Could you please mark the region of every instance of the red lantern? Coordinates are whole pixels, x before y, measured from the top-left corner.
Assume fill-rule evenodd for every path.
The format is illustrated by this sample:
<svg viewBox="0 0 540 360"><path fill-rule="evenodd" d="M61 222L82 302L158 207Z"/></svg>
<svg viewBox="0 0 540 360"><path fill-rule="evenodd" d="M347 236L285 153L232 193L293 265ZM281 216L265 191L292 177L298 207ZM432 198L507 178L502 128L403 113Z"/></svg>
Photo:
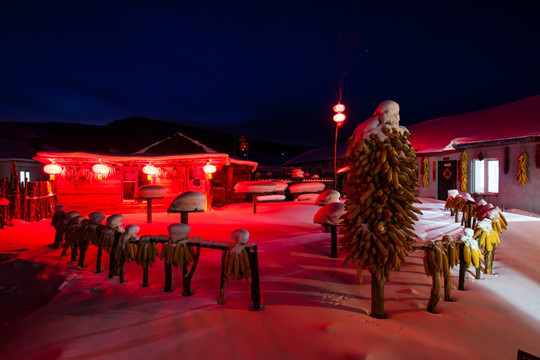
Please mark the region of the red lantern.
<svg viewBox="0 0 540 360"><path fill-rule="evenodd" d="M346 108L344 104L339 103L337 104L333 107L334 112L339 113L340 113L344 112Z"/></svg>
<svg viewBox="0 0 540 360"><path fill-rule="evenodd" d="M50 176L50 180L55 180L55 175L60 174L62 171L62 167L56 164L52 163L52 164L45 165L43 169L45 173L49 174Z"/></svg>
<svg viewBox="0 0 540 360"><path fill-rule="evenodd" d="M334 112L336 112L337 113L333 116L333 120L337 125L338 127L341 126L341 125L346 118L345 114L343 114L346 108L344 104L338 103L333 108Z"/></svg>
<svg viewBox="0 0 540 360"><path fill-rule="evenodd" d="M103 176L107 176L111 170L112 169L108 166L104 164L98 163L100 164L95 164L92 168L92 170L97 174L97 178L100 180L103 179Z"/></svg>
<svg viewBox="0 0 540 360"><path fill-rule="evenodd" d="M345 120L346 116L342 113L338 113L333 116L334 123L335 121L338 125L340 124Z"/></svg>
<svg viewBox="0 0 540 360"><path fill-rule="evenodd" d="M204 173L208 175L209 179L213 178L212 177L212 174L216 172L217 169L216 166L212 165L209 161L203 168Z"/></svg>
<svg viewBox="0 0 540 360"><path fill-rule="evenodd" d="M159 169L152 165L153 164L149 164L145 166L144 166L142 170L147 176L148 181L149 180L152 180L152 176L156 175L159 173Z"/></svg>

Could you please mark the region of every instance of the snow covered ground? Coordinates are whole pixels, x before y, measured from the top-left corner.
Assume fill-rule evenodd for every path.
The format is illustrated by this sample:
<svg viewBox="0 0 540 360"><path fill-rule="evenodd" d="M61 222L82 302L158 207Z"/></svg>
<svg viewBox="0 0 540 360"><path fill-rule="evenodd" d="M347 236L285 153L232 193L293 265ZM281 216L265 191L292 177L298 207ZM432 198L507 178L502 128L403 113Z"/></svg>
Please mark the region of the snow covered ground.
<svg viewBox="0 0 540 360"><path fill-rule="evenodd" d="M218 305L221 252L204 248L192 284L195 295L182 297L179 273L175 272L173 293L163 293L164 275L162 262L157 262L150 270L150 287L142 288L142 269L133 263L126 265L127 283L119 284L117 279L107 279L107 272L94 274L95 248L91 247L88 259L89 267L80 270L60 255L61 251L47 248L53 242L54 231L47 221L32 223L19 222L0 231L0 253L15 253L19 262L29 259L12 273L34 279L23 283L29 288L15 289L2 284L4 304L1 309L16 309L5 302L17 298L5 295L18 291L39 302L54 291L55 285L65 276L59 294L42 306L0 330L0 355L5 359L297 359L516 359L518 348L540 357L540 272L538 265L540 250L540 218L505 212L510 228L501 235L502 244L495 253L494 274L475 281L471 270L466 279L466 291L452 290L453 302L440 301L435 315L426 311L432 280L424 274L421 251L412 253L400 272L395 272L385 287L385 308L389 318L383 321L369 317L370 301L369 275L364 272L364 286L357 285L355 265L343 267L343 257L330 259L330 234L322 232L322 226L313 223L313 216L320 208L309 202L258 203L258 214L252 214L252 204L233 204L210 212L190 214L191 235L219 241L228 241L232 230L243 228L251 232L250 240L258 244L263 308L260 312L247 311L250 304L250 282L237 280L226 283L225 305ZM421 198L423 215L416 225L417 234L423 239L439 239L444 234L460 233L462 229L443 209L443 202ZM154 214L152 224L145 223L145 214L126 215L123 225L136 224L142 228L140 234L166 234L166 226L179 220L179 214ZM457 270L452 270L453 284L457 288Z"/></svg>

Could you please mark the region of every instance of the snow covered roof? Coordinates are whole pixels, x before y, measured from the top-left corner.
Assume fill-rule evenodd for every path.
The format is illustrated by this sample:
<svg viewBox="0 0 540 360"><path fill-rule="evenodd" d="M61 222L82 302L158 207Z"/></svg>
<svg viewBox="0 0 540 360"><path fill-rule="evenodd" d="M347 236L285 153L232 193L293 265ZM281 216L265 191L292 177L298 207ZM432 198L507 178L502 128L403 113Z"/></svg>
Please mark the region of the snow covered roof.
<svg viewBox="0 0 540 360"><path fill-rule="evenodd" d="M521 140L532 139L540 135L540 95L486 109L464 114L438 118L412 125L407 127L411 134L409 140L418 153L435 153L454 150L459 147L468 147L480 143L494 143L498 141Z"/></svg>
<svg viewBox="0 0 540 360"><path fill-rule="evenodd" d="M499 141L526 141L540 136L540 95L506 104L469 113L433 119L406 127L411 133L409 140L414 148L419 154L455 151L459 148L472 146L482 143L495 143ZM292 166L306 163L333 160L334 154L334 144L307 151L285 162L283 166ZM348 142L342 142L337 144L337 159L343 159L348 146Z"/></svg>
<svg viewBox="0 0 540 360"><path fill-rule="evenodd" d="M134 152L133 154L176 154L199 153L216 153L218 152L197 141L179 132L167 138L154 143L144 148Z"/></svg>
<svg viewBox="0 0 540 360"><path fill-rule="evenodd" d="M309 150L297 156L290 159L283 164L285 166L292 166L296 164L301 164L315 162L325 161L329 161L334 159L334 144L322 147ZM344 158L348 146L348 142L337 143L337 159Z"/></svg>
<svg viewBox="0 0 540 360"><path fill-rule="evenodd" d="M36 151L31 147L29 146L28 142L24 142L10 139L0 138L0 159L19 160L33 161L32 158L36 155ZM51 147L42 147L45 149L54 151L55 149Z"/></svg>
<svg viewBox="0 0 540 360"><path fill-rule="evenodd" d="M234 164L248 166L254 171L258 164L257 162L235 159L230 158L227 154L218 153L180 154L166 155L146 154L130 155L132 154L122 155L117 155L81 152L38 152L34 159L45 164L51 163L54 159L57 163L65 165L76 164L94 164L98 161L108 164L122 164L126 163L142 165L151 162L155 165L163 165L181 162L188 164L199 165L204 164L210 160L213 165L220 166Z"/></svg>

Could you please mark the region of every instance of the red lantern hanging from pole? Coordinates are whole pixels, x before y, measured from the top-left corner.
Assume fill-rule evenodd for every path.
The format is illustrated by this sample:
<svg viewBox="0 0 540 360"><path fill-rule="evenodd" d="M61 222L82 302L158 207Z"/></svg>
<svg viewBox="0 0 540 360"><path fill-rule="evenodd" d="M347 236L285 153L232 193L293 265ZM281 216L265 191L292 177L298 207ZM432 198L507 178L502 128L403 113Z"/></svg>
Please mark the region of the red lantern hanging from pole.
<svg viewBox="0 0 540 360"><path fill-rule="evenodd" d="M333 108L334 112L336 113L333 117L333 121L338 125L336 126L341 126L344 121L345 121L346 117L346 115L342 112L344 112L346 108L344 104L338 103Z"/></svg>

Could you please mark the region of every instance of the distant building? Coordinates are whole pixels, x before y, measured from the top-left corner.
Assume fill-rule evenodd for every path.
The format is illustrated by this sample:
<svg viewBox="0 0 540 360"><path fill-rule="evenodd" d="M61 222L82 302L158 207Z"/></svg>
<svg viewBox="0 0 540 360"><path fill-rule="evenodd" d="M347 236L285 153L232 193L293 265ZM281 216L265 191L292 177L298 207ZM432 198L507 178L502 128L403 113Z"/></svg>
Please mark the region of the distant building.
<svg viewBox="0 0 540 360"><path fill-rule="evenodd" d="M228 154L220 153L180 133L177 133L131 154L122 155L81 152L38 152L35 159L44 164L54 163L62 167L62 172L55 177L58 204L66 205L68 209L78 211L82 213L95 211L124 213L141 212L146 209L146 203L137 199L137 189L144 185L154 184L163 186L167 189L164 198L154 200L153 205L155 209L166 209L174 198L185 191L199 191L212 199L214 205L221 205L235 200L238 195L233 193L236 182L251 179L252 172L258 167L256 162L232 158ZM217 169L211 180L202 168L209 163Z"/></svg>

